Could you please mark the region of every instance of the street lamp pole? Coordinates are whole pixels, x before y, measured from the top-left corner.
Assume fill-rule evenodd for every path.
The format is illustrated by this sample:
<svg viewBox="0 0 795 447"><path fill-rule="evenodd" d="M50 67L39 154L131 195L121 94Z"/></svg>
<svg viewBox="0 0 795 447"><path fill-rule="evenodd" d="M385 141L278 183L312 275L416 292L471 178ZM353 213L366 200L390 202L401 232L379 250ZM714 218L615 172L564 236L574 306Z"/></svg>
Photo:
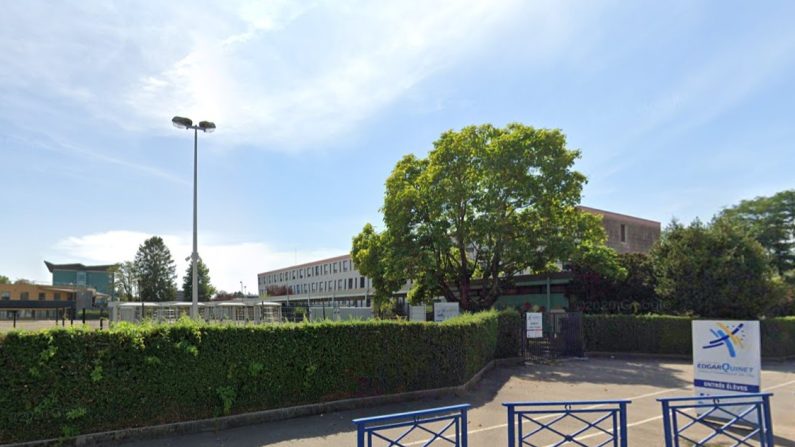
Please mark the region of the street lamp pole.
<svg viewBox="0 0 795 447"><path fill-rule="evenodd" d="M198 281L197 268L198 258L197 235L197 150L197 141L198 129L194 128L194 171L193 194L193 241L191 257L192 273L192 296L191 317L194 319L198 319Z"/></svg>
<svg viewBox="0 0 795 447"><path fill-rule="evenodd" d="M206 121L202 121L197 125L193 125L192 119L176 116L172 120L172 124L177 128L194 130L194 172L193 195L193 250L191 256L192 284L192 297L191 316L194 320L198 318L198 271L197 265L199 259L197 241L197 166L198 154L197 150L198 130L201 130L206 133L210 133L214 131L216 127L214 123Z"/></svg>

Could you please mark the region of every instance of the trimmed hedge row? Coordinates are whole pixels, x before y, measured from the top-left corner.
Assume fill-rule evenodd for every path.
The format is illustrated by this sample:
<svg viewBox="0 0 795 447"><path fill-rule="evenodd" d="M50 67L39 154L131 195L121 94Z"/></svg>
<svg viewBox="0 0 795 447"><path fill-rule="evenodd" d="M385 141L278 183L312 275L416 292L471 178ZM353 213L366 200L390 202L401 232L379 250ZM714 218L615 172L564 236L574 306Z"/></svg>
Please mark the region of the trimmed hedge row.
<svg viewBox="0 0 795 447"><path fill-rule="evenodd" d="M618 352L679 355L692 356L691 317L655 315L640 316L626 315L584 315L584 334L586 350L594 352ZM762 358L779 358L795 356L795 317L787 317L762 320L760 324Z"/></svg>
<svg viewBox="0 0 795 447"><path fill-rule="evenodd" d="M502 311L498 315L498 323L497 346L495 356L497 358L507 358L522 356L523 330L523 324L521 315L514 309L507 309Z"/></svg>
<svg viewBox="0 0 795 447"><path fill-rule="evenodd" d="M513 316L492 311L473 315L466 315L441 324L375 321L247 326L208 325L185 321L172 325L119 325L112 330L58 329L36 332L12 332L0 339L0 443L76 435L84 433L180 421L339 399L450 386L463 384L490 360L514 348L498 348L498 340L509 340L497 326L513 321Z"/></svg>

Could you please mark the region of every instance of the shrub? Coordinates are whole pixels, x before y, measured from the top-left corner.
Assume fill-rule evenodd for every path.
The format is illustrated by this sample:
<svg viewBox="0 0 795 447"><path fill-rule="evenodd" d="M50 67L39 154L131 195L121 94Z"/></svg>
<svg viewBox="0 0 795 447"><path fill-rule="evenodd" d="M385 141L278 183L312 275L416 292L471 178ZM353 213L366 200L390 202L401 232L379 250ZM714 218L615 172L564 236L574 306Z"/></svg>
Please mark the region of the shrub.
<svg viewBox="0 0 795 447"><path fill-rule="evenodd" d="M508 358L520 356L521 354L523 338L524 334L522 333L523 327L521 316L518 311L512 309L508 309L499 312L498 319L497 350L495 353L495 358Z"/></svg>
<svg viewBox="0 0 795 447"><path fill-rule="evenodd" d="M185 320L173 325L141 325L119 324L109 331L93 331L85 329L55 329L37 332L11 332L0 339L0 443L30 440L172 422L353 397L461 385L503 349L498 349L498 314L494 311L460 317L442 324L389 321L356 321L247 326L209 325ZM499 315L500 322L513 318Z"/></svg>
<svg viewBox="0 0 795 447"><path fill-rule="evenodd" d="M665 354L692 356L691 317L657 315L639 316L611 315L584 315L584 336L587 350L593 352ZM795 356L795 317L760 320L762 358L778 358Z"/></svg>
<svg viewBox="0 0 795 447"><path fill-rule="evenodd" d="M775 358L790 357L795 356L795 317L784 317L764 320L761 321L760 328L762 343L762 356Z"/></svg>
<svg viewBox="0 0 795 447"><path fill-rule="evenodd" d="M691 330L690 332L691 319L687 317L649 315L648 316L612 315L583 315L583 326L586 350L600 352L632 352L637 353L690 355L692 351Z"/></svg>

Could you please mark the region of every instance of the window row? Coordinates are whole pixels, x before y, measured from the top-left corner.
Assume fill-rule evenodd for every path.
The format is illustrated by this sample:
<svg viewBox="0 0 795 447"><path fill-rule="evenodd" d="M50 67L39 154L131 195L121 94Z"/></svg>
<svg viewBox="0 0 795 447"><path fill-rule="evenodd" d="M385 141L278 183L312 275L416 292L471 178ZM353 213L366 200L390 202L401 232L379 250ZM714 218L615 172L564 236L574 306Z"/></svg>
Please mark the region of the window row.
<svg viewBox="0 0 795 447"><path fill-rule="evenodd" d="M4 292L0 292L0 299L6 301L11 300L11 293L7 291L2 291ZM19 293L19 300L30 300L30 296L29 292L25 291ZM47 299L45 292L38 292L38 300L43 301ZM61 299L61 294L58 292L53 292L53 300L60 301Z"/></svg>
<svg viewBox="0 0 795 447"><path fill-rule="evenodd" d="M286 281L334 274L341 272L355 271L355 267L351 260L342 260L340 261L332 262L275 273L270 274L260 277L260 284L265 285L273 284Z"/></svg>
<svg viewBox="0 0 795 447"><path fill-rule="evenodd" d="M359 289L364 289L370 285L366 277L361 277L315 282L311 282L295 284L288 287L289 293L294 294L305 294L329 292L341 291Z"/></svg>

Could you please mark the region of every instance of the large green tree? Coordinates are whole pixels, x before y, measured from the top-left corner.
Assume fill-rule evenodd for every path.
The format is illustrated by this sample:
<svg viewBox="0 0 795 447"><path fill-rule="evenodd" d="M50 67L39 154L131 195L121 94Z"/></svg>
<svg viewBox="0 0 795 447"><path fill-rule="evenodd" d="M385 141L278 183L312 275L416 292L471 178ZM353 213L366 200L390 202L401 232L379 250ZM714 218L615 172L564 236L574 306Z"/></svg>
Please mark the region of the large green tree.
<svg viewBox="0 0 795 447"><path fill-rule="evenodd" d="M131 261L127 261L115 265L112 271L114 278L115 293L119 300L124 301L132 301L137 299L138 287L138 275L135 263Z"/></svg>
<svg viewBox="0 0 795 447"><path fill-rule="evenodd" d="M572 167L580 152L566 148L565 136L558 130L537 129L520 124L511 124L504 128L482 125L443 133L425 159L409 154L398 162L387 181L383 210L385 230L377 234L369 224L353 241L352 255L362 273L372 278L378 293L388 296L408 280L412 281L410 298L415 301L443 295L448 301L458 301L464 309L479 309L491 306L501 292L501 283L525 269L540 271L555 269L558 261L576 258L609 259L615 254L604 246L605 235L598 217L576 210L586 178ZM472 283L475 279L481 283L478 292L473 294Z"/></svg>
<svg viewBox="0 0 795 447"><path fill-rule="evenodd" d="M216 291L215 287L212 286L208 268L200 258L197 262L198 299L200 301L208 301L212 298ZM192 301L192 266L189 264L186 270L183 280L182 290L186 301Z"/></svg>
<svg viewBox="0 0 795 447"><path fill-rule="evenodd" d="M176 268L170 252L161 237L153 236L145 241L139 248L134 261L135 270L137 274L139 287L139 293L144 301L173 301L176 297Z"/></svg>
<svg viewBox="0 0 795 447"><path fill-rule="evenodd" d="M741 201L738 205L726 209L721 213L721 217L735 220L745 225L754 237L765 249L770 254L772 263L778 274L791 282L795 282L795 190L786 190L769 197L758 197L754 199Z"/></svg>
<svg viewBox="0 0 795 447"><path fill-rule="evenodd" d="M389 299L393 291L400 289L406 281L408 273L403 259L394 256L393 248L388 241L389 234L386 232L378 233L369 222L353 240L352 259L358 270L370 278L374 289L372 297L375 303L374 307L379 313L381 308Z"/></svg>
<svg viewBox="0 0 795 447"><path fill-rule="evenodd" d="M696 221L687 226L674 221L665 230L651 254L653 259L658 293L672 311L691 312L702 317L731 318L757 318L772 306L778 304L782 297L782 287L776 282L765 250L746 230L729 219L717 219L710 226Z"/></svg>
<svg viewBox="0 0 795 447"><path fill-rule="evenodd" d="M0 284L11 284L11 283L10 279L6 276L2 275L0 275Z"/></svg>
<svg viewBox="0 0 795 447"><path fill-rule="evenodd" d="M618 263L620 270L608 271L598 268L593 268L585 264L576 264L571 266L573 277L566 289L571 307L591 313L637 313L660 312L664 310L661 302L655 291L656 281L652 260L648 255L640 253L627 253L618 255Z"/></svg>

